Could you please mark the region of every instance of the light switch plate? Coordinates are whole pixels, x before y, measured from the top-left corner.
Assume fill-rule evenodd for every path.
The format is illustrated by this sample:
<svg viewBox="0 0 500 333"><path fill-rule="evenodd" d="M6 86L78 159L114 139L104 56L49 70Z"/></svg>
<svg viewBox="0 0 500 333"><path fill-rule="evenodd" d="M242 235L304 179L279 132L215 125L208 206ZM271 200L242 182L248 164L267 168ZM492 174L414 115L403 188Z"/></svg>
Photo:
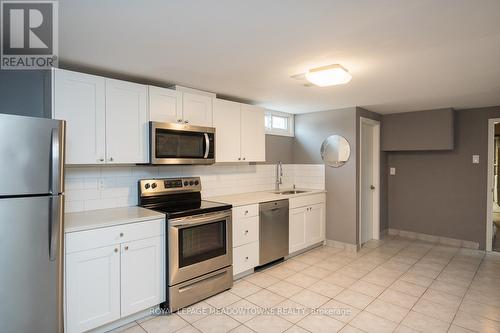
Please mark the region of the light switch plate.
<svg viewBox="0 0 500 333"><path fill-rule="evenodd" d="M390 175L396 175L396 168L394 167L390 167Z"/></svg>
<svg viewBox="0 0 500 333"><path fill-rule="evenodd" d="M472 163L475 164L479 164L480 160L480 156L478 155L473 155L472 158Z"/></svg>

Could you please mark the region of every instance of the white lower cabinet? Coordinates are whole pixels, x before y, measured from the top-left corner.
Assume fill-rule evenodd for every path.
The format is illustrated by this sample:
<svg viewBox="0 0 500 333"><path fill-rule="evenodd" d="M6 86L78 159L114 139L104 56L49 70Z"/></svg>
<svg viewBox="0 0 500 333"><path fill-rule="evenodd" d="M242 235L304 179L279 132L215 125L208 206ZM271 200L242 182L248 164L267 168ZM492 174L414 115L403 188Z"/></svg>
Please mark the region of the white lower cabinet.
<svg viewBox="0 0 500 333"><path fill-rule="evenodd" d="M65 268L66 332L75 333L87 331L157 305L165 300L164 276L165 272L164 262L165 258L164 223L163 219L148 221L66 234L66 264Z"/></svg>
<svg viewBox="0 0 500 333"><path fill-rule="evenodd" d="M115 320L120 319L120 260L119 245L117 246L110 246L73 253L66 255L66 307L67 333L83 332Z"/></svg>
<svg viewBox="0 0 500 333"><path fill-rule="evenodd" d="M291 254L306 248L310 246L321 242L325 240L325 198L324 194L315 194L315 195L299 197L290 200L289 221L289 253Z"/></svg>
<svg viewBox="0 0 500 333"><path fill-rule="evenodd" d="M259 262L259 205L257 204L237 207L233 208L233 234L233 276L258 266Z"/></svg>
<svg viewBox="0 0 500 333"><path fill-rule="evenodd" d="M163 285L165 281L161 270L162 264L162 237L155 237L121 244L121 316L123 317L153 306L158 304L163 301L162 297Z"/></svg>
<svg viewBox="0 0 500 333"><path fill-rule="evenodd" d="M257 241L247 244L233 248L233 275L235 275L251 269L259 265L259 242Z"/></svg>
<svg viewBox="0 0 500 333"><path fill-rule="evenodd" d="M306 218L306 207L299 207L301 208L289 209L289 253L292 253L304 248L307 247L305 232Z"/></svg>

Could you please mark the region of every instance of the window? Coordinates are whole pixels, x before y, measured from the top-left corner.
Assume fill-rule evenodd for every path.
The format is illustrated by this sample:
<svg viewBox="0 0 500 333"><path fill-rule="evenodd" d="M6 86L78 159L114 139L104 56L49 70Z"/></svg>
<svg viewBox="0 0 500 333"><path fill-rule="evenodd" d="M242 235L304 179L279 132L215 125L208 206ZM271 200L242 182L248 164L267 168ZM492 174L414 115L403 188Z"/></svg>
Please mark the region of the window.
<svg viewBox="0 0 500 333"><path fill-rule="evenodd" d="M293 114L286 113L274 111L267 111L265 116L265 120L266 134L278 135L289 136L294 136L294 118Z"/></svg>

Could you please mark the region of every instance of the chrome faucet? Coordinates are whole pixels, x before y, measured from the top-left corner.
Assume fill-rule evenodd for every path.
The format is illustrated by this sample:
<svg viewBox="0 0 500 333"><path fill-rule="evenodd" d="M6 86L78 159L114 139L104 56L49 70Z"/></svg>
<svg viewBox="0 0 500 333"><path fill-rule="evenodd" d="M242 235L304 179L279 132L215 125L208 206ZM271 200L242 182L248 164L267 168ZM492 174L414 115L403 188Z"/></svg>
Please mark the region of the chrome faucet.
<svg viewBox="0 0 500 333"><path fill-rule="evenodd" d="M282 163L283 162L279 161L276 166L276 175L275 190L278 191L280 190L280 186L282 183L283 171L282 167Z"/></svg>

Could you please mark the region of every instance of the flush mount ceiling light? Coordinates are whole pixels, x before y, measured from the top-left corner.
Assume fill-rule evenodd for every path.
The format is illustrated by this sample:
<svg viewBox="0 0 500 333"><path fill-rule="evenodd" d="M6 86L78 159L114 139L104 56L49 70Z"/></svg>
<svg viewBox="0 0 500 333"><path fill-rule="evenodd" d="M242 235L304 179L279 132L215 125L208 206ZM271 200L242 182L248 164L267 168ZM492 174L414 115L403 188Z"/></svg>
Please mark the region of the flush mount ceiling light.
<svg viewBox="0 0 500 333"><path fill-rule="evenodd" d="M299 79L305 79L316 86L323 87L348 83L352 77L349 73L345 68L338 64L330 65L314 68L305 73L292 76L292 78Z"/></svg>

